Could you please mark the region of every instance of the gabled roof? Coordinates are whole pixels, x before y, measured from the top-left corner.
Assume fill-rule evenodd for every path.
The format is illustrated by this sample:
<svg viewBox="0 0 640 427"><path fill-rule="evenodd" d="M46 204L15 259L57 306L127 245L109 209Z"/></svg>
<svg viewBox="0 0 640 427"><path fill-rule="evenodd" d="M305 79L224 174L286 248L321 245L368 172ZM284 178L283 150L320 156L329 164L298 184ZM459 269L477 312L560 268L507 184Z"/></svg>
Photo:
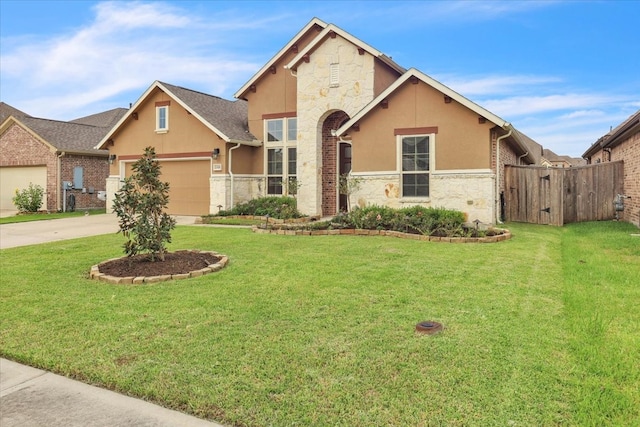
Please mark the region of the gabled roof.
<svg viewBox="0 0 640 427"><path fill-rule="evenodd" d="M392 59L376 49L352 35L333 24L329 24L301 51L284 67L287 69L295 70L301 61L321 44L325 38L329 37L333 33L337 34L380 60L389 66L400 74L404 73L407 70L396 63Z"/></svg>
<svg viewBox="0 0 640 427"><path fill-rule="evenodd" d="M514 128L513 130L517 134L520 139L527 147L529 151L529 156L533 162L530 164L538 165L540 164L543 152L543 148L541 144L538 143L523 133Z"/></svg>
<svg viewBox="0 0 640 427"><path fill-rule="evenodd" d="M283 48L279 51L257 72L252 76L250 80L243 85L234 95L235 98L241 98L258 79L265 73L285 54L295 45L302 36L315 26L319 26L320 28L324 28L328 25L321 20L314 17L311 21L304 26Z"/></svg>
<svg viewBox="0 0 640 427"><path fill-rule="evenodd" d="M11 124L15 124L19 126L55 151L77 154L84 154L102 156L108 155L108 151L104 150L96 150L94 147L99 140L106 134L109 128L53 120L38 118L27 116L18 118L11 115L8 119L3 122L0 128L0 133L4 132Z"/></svg>
<svg viewBox="0 0 640 427"><path fill-rule="evenodd" d="M629 135L633 132L638 132L640 129L640 110L637 111L615 128L600 138L588 148L582 156L585 159L592 156L603 148L612 148L624 141L628 135Z"/></svg>
<svg viewBox="0 0 640 427"><path fill-rule="evenodd" d="M4 122L8 117L12 116L17 118L30 116L29 114L25 113L18 109L4 102L0 102L0 124Z"/></svg>
<svg viewBox="0 0 640 427"><path fill-rule="evenodd" d="M123 125L127 120L155 89L159 89L168 95L217 135L226 142L255 146L261 145L261 141L257 140L248 130L248 113L246 101L240 100L232 101L162 82L157 81L152 84L127 112L99 142L96 148L103 148L107 142Z"/></svg>
<svg viewBox="0 0 640 427"><path fill-rule="evenodd" d="M125 115L128 110L125 108L116 108L111 110L72 120L69 122L72 123L83 124L101 127L111 128Z"/></svg>
<svg viewBox="0 0 640 427"><path fill-rule="evenodd" d="M412 67L406 72L391 85L354 116L337 130L336 135L341 136L371 111L375 107L397 90L406 82L411 78L416 78L478 114L506 131L512 131L511 138L530 164L535 162L535 158L529 146L522 136L523 134L515 129L510 123L506 121L456 92L443 84Z"/></svg>

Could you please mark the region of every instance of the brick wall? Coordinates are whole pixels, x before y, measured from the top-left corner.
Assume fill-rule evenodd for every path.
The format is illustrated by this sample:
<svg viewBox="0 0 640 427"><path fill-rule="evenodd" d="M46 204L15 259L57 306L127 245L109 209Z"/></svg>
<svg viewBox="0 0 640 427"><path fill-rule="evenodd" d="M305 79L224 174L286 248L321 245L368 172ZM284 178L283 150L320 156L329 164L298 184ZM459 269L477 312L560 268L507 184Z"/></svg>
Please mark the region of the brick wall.
<svg viewBox="0 0 640 427"><path fill-rule="evenodd" d="M341 111L331 114L325 121L322 129L322 216L332 216L336 214L338 210L337 199L337 187L338 168L337 137L331 135L331 129L338 129L343 122L348 119L348 115Z"/></svg>
<svg viewBox="0 0 640 427"><path fill-rule="evenodd" d="M504 138L500 143L499 176L500 174L500 192L504 191L504 165L516 165L518 160L517 156L509 144L508 144ZM496 170L496 144L498 136L495 131L491 131L491 169L495 174Z"/></svg>
<svg viewBox="0 0 640 427"><path fill-rule="evenodd" d="M97 198L98 191L105 191L106 187L106 179L109 174L109 166L107 158L84 155L66 155L61 160L60 171L61 169L61 177L60 182L65 181L73 182L75 167L83 167L83 187L85 191L81 188L71 190L67 190L67 197L72 193L75 197L75 209L105 208L106 203ZM93 195L89 192L93 188Z"/></svg>
<svg viewBox="0 0 640 427"><path fill-rule="evenodd" d="M56 181L57 173L57 156L44 144L18 125L14 124L0 137L0 167L39 166L47 166L47 185L45 190L47 194L47 204L46 209L52 211L56 211L57 189Z"/></svg>
<svg viewBox="0 0 640 427"><path fill-rule="evenodd" d="M47 199L47 206L42 208L51 211L62 209L62 190L62 181L73 181L73 171L75 166L83 166L83 186L88 190L84 193L79 189L69 191L76 196L76 209L97 208L105 208L105 202L97 199L97 190L105 190L106 182L109 172L108 158L83 155L67 155L60 158L60 177L58 177L58 157L55 151L19 126L14 124L0 137L0 167L41 166L47 166L47 183L46 187ZM89 194L89 187L94 188L94 194ZM60 206L57 205L60 196Z"/></svg>
<svg viewBox="0 0 640 427"><path fill-rule="evenodd" d="M623 212L623 217L624 221L630 222L640 227L640 131L638 131L620 144L611 149L611 161L624 160L624 189L625 195L632 197L625 200L625 208ZM603 155L601 150L597 155L592 157L593 158L599 155Z"/></svg>

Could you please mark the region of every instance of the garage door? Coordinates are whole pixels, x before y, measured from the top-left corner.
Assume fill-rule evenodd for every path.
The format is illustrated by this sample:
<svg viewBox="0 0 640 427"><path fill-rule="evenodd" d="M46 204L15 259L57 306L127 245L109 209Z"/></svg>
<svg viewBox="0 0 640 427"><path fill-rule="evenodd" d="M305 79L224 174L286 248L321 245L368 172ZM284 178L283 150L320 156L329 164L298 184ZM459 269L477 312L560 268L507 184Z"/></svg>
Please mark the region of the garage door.
<svg viewBox="0 0 640 427"><path fill-rule="evenodd" d="M0 210L17 210L12 201L16 189L22 190L28 188L31 182L35 185L39 185L46 190L47 186L47 171L46 166L32 166L28 167L4 167L0 168ZM46 209L47 205L47 195L45 194L43 198L43 203L40 209Z"/></svg>
<svg viewBox="0 0 640 427"><path fill-rule="evenodd" d="M161 181L168 182L170 186L169 203L167 213L174 215L205 215L209 213L210 195L210 185L209 180L210 176L211 164L211 160L191 160L187 161L161 161ZM131 176L131 162L126 167L126 176Z"/></svg>

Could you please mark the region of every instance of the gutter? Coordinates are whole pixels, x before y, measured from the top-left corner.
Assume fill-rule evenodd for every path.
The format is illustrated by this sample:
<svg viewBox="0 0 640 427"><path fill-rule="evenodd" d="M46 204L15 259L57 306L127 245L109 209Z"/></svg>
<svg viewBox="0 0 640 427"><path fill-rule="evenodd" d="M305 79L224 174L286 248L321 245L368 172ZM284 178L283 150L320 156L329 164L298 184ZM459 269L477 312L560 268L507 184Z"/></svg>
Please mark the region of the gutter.
<svg viewBox="0 0 640 427"><path fill-rule="evenodd" d="M233 208L234 204L234 175L232 171L232 151L240 147L242 145L238 142L237 145L229 149L228 154L228 169L230 177L230 208Z"/></svg>
<svg viewBox="0 0 640 427"><path fill-rule="evenodd" d="M500 211L500 200L499 196L500 188L500 145L501 141L511 136L513 131L513 129L510 124L507 123L505 127L509 129L508 133L497 138L496 143L496 176L495 191L496 189L495 198L495 220L496 224L502 224L499 213ZM529 154L527 152L525 155Z"/></svg>

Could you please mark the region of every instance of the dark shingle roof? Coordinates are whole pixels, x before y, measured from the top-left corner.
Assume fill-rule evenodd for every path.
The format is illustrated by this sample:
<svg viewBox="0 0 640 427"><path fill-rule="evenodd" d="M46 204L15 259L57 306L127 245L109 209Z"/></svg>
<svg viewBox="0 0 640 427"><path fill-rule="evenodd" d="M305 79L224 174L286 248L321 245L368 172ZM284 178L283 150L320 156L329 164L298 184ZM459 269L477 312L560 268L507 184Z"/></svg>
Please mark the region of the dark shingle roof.
<svg viewBox="0 0 640 427"><path fill-rule="evenodd" d="M248 130L248 115L247 102L243 100L230 101L221 98L162 82L158 82L162 85L199 115L211 125L217 129L231 140L244 141L250 142L257 140Z"/></svg>
<svg viewBox="0 0 640 427"><path fill-rule="evenodd" d="M100 154L107 154L108 150L95 150L94 147L111 128L93 126L82 124L30 117L23 117L18 119L22 123L48 143L60 151L81 152Z"/></svg>
<svg viewBox="0 0 640 427"><path fill-rule="evenodd" d="M3 102L0 102L0 124L4 122L10 115L17 118L27 117L31 117L26 113L22 112L22 111Z"/></svg>
<svg viewBox="0 0 640 427"><path fill-rule="evenodd" d="M88 116L75 119L70 121L70 123L74 123L94 126L101 127L105 127L110 129L125 115L128 110L124 108L117 108L99 113Z"/></svg>
<svg viewBox="0 0 640 427"><path fill-rule="evenodd" d="M520 138L526 146L529 152L529 154L533 160L533 165L539 165L541 160L543 149L541 145L525 134L521 132L516 129L513 130L518 134Z"/></svg>

